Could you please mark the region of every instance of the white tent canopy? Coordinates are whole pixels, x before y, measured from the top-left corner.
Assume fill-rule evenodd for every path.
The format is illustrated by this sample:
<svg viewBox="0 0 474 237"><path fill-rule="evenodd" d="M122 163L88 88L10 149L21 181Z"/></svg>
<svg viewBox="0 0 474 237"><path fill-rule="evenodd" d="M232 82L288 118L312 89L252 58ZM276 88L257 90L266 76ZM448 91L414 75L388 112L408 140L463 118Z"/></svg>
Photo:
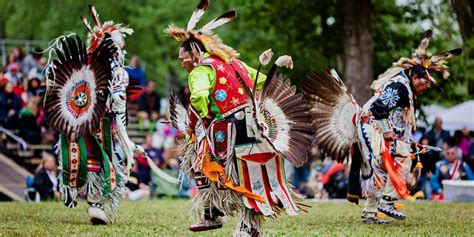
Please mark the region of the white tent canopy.
<svg viewBox="0 0 474 237"><path fill-rule="evenodd" d="M442 112L447 110L447 108L440 105L434 104L432 105L424 106L423 105L421 109L422 109L426 117L426 123L420 119L417 119L417 127L422 127L427 128L431 126L434 122L435 119L437 115L438 114L442 113Z"/></svg>
<svg viewBox="0 0 474 237"><path fill-rule="evenodd" d="M465 128L471 131L474 131L474 100L470 100L463 103L457 105L449 109L437 113L435 117L440 117L443 121L443 128L450 131L459 130Z"/></svg>

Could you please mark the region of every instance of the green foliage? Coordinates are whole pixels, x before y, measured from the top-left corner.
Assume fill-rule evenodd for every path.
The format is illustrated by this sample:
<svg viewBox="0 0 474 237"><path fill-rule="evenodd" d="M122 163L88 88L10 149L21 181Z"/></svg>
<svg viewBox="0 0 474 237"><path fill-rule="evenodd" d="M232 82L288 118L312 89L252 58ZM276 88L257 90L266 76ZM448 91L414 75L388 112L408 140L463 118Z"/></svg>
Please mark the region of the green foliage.
<svg viewBox="0 0 474 237"><path fill-rule="evenodd" d="M271 47L277 56L287 54L293 57L295 64L294 70L279 70L297 83L302 80L309 71L332 67L342 72L343 41L342 12L342 0L309 1L299 0L292 1L278 0L230 0L226 1L212 1L208 11L198 26L229 10L234 9L239 13L237 19L215 30L226 43L239 51L243 60L251 66L258 67L258 54ZM434 90L422 98L422 103L440 103L447 106L473 98L468 89L468 85L474 85L474 62L472 48L474 44L472 40L463 44L456 18L448 0L435 1L409 0L403 5L397 5L395 0L372 0L371 30L374 43L374 61L373 68L375 76L383 72L402 56L409 56L418 43L421 35L428 28L434 28L434 37L429 49L435 53L462 46L464 52L462 57L449 61L452 76L446 81L439 80L444 92L439 93ZM98 0L93 2L100 13L102 21L109 20L128 23L136 32L126 40L129 57L133 54L138 54L146 64L146 74L149 79L157 81L160 93L165 94L165 88L179 86L187 81L187 73L181 67L177 57L179 44L162 32L172 22L184 27L198 1L182 0L161 0L113 1ZM89 18L88 1L65 0L60 2L49 0L36 0L33 7L32 1L24 0L10 1L0 0L3 7L0 11L0 36L8 38L51 40L62 34L69 32L77 32L84 40L86 32L79 18L80 14ZM264 67L263 72L269 69Z"/></svg>
<svg viewBox="0 0 474 237"><path fill-rule="evenodd" d="M434 34L428 50L433 53L439 53L456 48L460 47L464 50L462 56L448 61L450 68L451 75L447 80L443 80L439 75L432 75L437 79L441 92L434 90L427 91L427 95L421 97L421 104L428 104L437 103L446 106L451 106L464 101L474 98L474 95L468 93L468 84L474 82L474 71L472 67L474 60L472 52L473 42L462 42L458 24L450 6L447 0L441 1L436 4L432 1L412 0L406 1L406 5L396 6L393 2L380 0L373 1L374 9L374 13L372 17L372 28L375 45L374 75L378 75L384 72L391 64L403 56L410 56L413 51L417 46L423 32L429 28L433 29Z"/></svg>

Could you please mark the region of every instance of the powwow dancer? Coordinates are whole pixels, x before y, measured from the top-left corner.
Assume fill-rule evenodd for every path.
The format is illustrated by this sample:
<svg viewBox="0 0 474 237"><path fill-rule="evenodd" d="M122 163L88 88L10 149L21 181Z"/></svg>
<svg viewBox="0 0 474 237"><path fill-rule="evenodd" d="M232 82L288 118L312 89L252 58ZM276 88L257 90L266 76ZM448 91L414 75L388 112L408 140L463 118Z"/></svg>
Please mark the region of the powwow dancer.
<svg viewBox="0 0 474 237"><path fill-rule="evenodd" d="M235 11L228 12L210 22L199 30L195 30L196 24L207 9L208 1L204 0L199 3L185 30L172 25L166 29L166 33L180 42L179 55L182 65L189 73L188 83L191 91L189 111L183 107L174 93L170 100L170 110L173 125L188 136L183 148L184 154L181 168L182 174L194 177L199 190L198 196L193 200L192 211L202 215L199 222L190 226L190 231L203 231L222 227L224 216L233 216L236 211L240 211L240 221L234 233L235 236L261 236L263 216L276 216L284 211L290 215L296 215L299 208L287 183L284 171L284 158L299 166L305 162L314 133L308 108L289 80L285 80L281 77L273 77L277 66L292 67L291 57L287 56L280 57L270 71L268 78L239 60L237 52L223 43L211 30L237 17ZM270 61L272 52L268 49L259 59L264 66Z"/></svg>
<svg viewBox="0 0 474 237"><path fill-rule="evenodd" d="M128 75L122 67L124 58L124 39L126 34L130 35L133 30L121 24L115 24L111 21L101 23L95 8L91 4L90 9L94 22L94 27L91 27L87 20L81 17L89 32L86 48L78 36L71 35L59 37L52 46L57 56L52 62L47 70L47 86L44 98L45 117L51 126L61 132L57 147L59 156L60 172L60 190L66 207L74 208L77 204L77 197L80 192L86 193L89 206L88 213L93 224L104 224L114 222L119 203L123 195L128 169L132 166L133 152L137 149L143 153L143 148L134 144L129 138L126 132L126 92L133 88L129 84ZM126 157L119 157L114 145L117 140ZM126 160L127 164L126 169L122 163Z"/></svg>
<svg viewBox="0 0 474 237"><path fill-rule="evenodd" d="M352 157L348 199L358 203L361 187L359 181L361 171L362 181L362 190L367 199L361 219L363 223L388 223L377 215L378 211L396 219L404 219L405 215L394 206L395 201L400 198L406 198L410 195L407 189L413 187L417 180L412 183L406 183L406 179L412 168L411 142L411 134L416 125L415 110L417 96L421 95L437 81L430 75L435 72L439 72L443 78L447 78L449 74L445 65L445 60L461 54L462 49L457 49L433 56L425 51L433 33L429 30L424 33L420 44L413 53L411 58L401 58L390 68L382 74L372 83L371 87L374 91L374 96L361 108L356 102L334 70L325 73L311 74L303 84L303 92L311 105L315 119L314 124L316 128L316 142L322 150L333 158L341 162L347 158ZM415 173L421 169L421 163L416 165Z"/></svg>

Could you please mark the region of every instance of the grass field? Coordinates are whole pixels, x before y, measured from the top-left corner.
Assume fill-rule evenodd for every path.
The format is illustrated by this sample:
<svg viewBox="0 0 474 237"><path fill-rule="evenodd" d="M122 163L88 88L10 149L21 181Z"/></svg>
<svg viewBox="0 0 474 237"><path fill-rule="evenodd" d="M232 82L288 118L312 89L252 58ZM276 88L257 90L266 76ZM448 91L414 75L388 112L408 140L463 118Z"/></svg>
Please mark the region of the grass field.
<svg viewBox="0 0 474 237"><path fill-rule="evenodd" d="M87 203L80 203L77 209L68 209L60 203L51 202L47 203L0 203L0 236L43 236L47 235L114 236L231 236L236 224L237 218L231 218L222 229L206 232L192 233L187 230L188 225L195 220L188 216L188 200L156 200L152 201L132 202L123 202L119 214L118 224L103 226L92 226L89 222L86 211ZM404 211L408 215L408 219L404 221L395 220L389 225L364 225L359 222L359 218L361 207L349 203L328 202L330 203L311 203L312 207L308 213L302 213L295 217L282 216L275 220L267 220L264 225L265 236L408 236L474 236L474 203L443 203L429 202L405 203Z"/></svg>

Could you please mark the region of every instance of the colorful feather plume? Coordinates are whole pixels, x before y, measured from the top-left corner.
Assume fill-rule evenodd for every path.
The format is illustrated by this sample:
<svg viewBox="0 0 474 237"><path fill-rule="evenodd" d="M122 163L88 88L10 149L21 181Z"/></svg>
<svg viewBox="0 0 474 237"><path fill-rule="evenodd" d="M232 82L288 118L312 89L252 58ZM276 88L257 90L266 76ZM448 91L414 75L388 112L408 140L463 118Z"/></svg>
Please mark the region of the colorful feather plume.
<svg viewBox="0 0 474 237"><path fill-rule="evenodd" d="M220 38L212 32L212 30L234 19L238 14L234 11L230 11L214 19L208 23L200 30L195 29L197 24L205 12L209 4L208 0L201 0L200 2L194 11L189 21L186 29L178 27L171 23L164 31L164 33L174 38L179 42L183 42L192 39L200 41L211 55L214 55L223 59L227 63L229 63L231 58L239 57L239 54L232 48L224 44Z"/></svg>
<svg viewBox="0 0 474 237"><path fill-rule="evenodd" d="M118 47L122 47L123 40L127 35L131 35L134 31L130 28L120 23L117 24L112 21L107 21L102 24L100 20L99 15L97 11L93 5L89 5L90 12L94 22L94 26L92 28L87 19L81 16L82 21L85 26L89 31L87 40L88 46L88 51L91 52L95 50L105 37L107 34L111 35L114 42Z"/></svg>
<svg viewBox="0 0 474 237"><path fill-rule="evenodd" d="M432 37L432 30L427 30L423 35L421 39L419 44L412 54L412 58L403 57L393 64L393 66L387 70L387 71L380 75L376 81L374 81L371 87L374 89L378 88L391 78L397 74L401 71L411 68L416 65L420 65L425 68L428 72L430 74L434 72L441 74L442 78L447 79L449 76L448 67L445 60L458 56L462 53L462 49L458 48L458 49L451 50L440 54L433 55L426 50L429 45L430 41ZM436 80L430 76L433 83L436 83Z"/></svg>

